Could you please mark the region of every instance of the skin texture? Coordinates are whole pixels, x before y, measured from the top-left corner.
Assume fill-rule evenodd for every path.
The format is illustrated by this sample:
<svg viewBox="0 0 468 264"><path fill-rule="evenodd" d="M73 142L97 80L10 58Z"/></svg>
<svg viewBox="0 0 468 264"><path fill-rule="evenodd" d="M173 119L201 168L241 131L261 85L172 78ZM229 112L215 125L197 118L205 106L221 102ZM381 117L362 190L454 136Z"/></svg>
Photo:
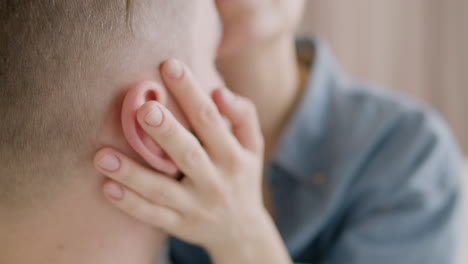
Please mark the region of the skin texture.
<svg viewBox="0 0 468 264"><path fill-rule="evenodd" d="M96 150L104 146L112 146L145 165L149 166L128 143L122 131L121 116L122 105L126 92L138 86L143 81L162 83L157 66L168 56L178 56L197 69L194 73L206 89L206 93L222 85L214 64L219 37L219 22L214 3L208 0L200 0L179 11L182 17L191 21L184 28L183 34L169 34L162 40L158 32L154 32L156 21L163 29L171 28L171 23L158 21L156 5L151 0L149 6L143 6L143 2L133 7L132 25L133 35L123 35L111 46L102 44L95 39L93 49L87 47L88 53L83 53L80 64L73 62L70 75L63 69L57 69L57 75L49 75L54 80L64 77L58 83L64 88L68 82L76 93L73 99L82 99L73 112L81 117L68 116L67 122L73 122L75 137L64 133L55 140L66 138L69 143L82 138L77 133L86 128L86 140L81 140L78 148L69 148L73 158L71 164L65 162L69 156L41 155L50 159L42 165L55 168L45 170L31 169L28 174L17 174L25 179L39 179L48 185L37 185L35 190L21 189L32 203L29 207L16 205L0 206L0 263L31 263L46 264L77 263L122 264L131 263L152 264L166 238L165 233L131 217L116 209L104 199L100 189L106 178L93 168L92 159ZM163 89L158 96L166 96L165 105L181 123L185 122L179 107L167 90ZM57 112L68 112L70 104L56 104ZM23 162L20 168L38 165L25 159L17 159ZM43 177L39 175L45 171L50 172ZM39 65L35 65L38 70L46 68ZM76 48L75 53L81 54L81 49ZM176 6L182 2L170 1ZM64 39L58 38L55 43L60 43ZM175 37L183 39L174 42ZM88 118L90 122L80 123ZM179 19L177 15L170 16Z"/></svg>
<svg viewBox="0 0 468 264"><path fill-rule="evenodd" d="M308 74L300 75L300 70L308 72L309 69L299 69L296 58L295 41L295 29L300 21L305 0L215 0L224 25L224 31L222 40L218 53L217 65L227 85L234 92L250 99L255 105L259 115L262 132L265 140L265 165L269 162L275 150L283 130L297 103L307 80ZM262 185L264 203L271 215L275 216L275 211L270 194L268 182Z"/></svg>
<svg viewBox="0 0 468 264"><path fill-rule="evenodd" d="M5 238L0 246L3 250L0 256L1 263L150 263L165 237L164 233L124 215L109 207L97 193L105 178L86 167L79 170L67 170L67 175L81 180L74 183L74 187L64 188L60 199L43 206L44 210L39 213L10 212L9 217L0 219L0 232ZM150 61L143 57L134 59L140 63L136 65L122 64L124 74L115 74L106 82L98 82L98 87L110 87L105 93L106 97L98 97L100 102L92 102L101 107L94 109L95 114L105 114L106 118L98 134L99 145L110 145L119 150L128 157L132 157L146 167L147 165L127 143L120 131L120 108L124 92L138 85L133 84L143 80L161 82L161 78L154 70L154 63L141 63ZM279 252L275 259L284 263L289 262L276 232L268 217L261 213L253 217L259 220L262 228L246 225L246 219L242 217L239 221L245 229L243 240L247 248L256 249L259 255L255 256L238 247L238 243L233 244L229 237L222 239L226 242L222 248L211 247L212 256L221 263L229 261L228 257L233 255L241 258L235 263L264 262L260 256L273 256L270 251ZM199 6L208 5L195 10L203 10L203 16L205 20L201 19L191 24L200 30L193 29L193 33L198 41L193 42L192 50L188 50L186 54L198 54L194 57L180 56L192 66L202 87L208 90L219 85L211 58L208 50L211 46L206 43L217 44L209 39L217 39L213 35L202 37L201 32L215 33L218 29L206 30L217 23L212 20L208 22L211 12L207 12L211 3L201 1ZM176 116L179 111L176 103L168 96L167 108ZM269 239L266 241L258 241L248 236L253 229L261 236ZM136 32L144 32L153 26L149 22L147 27L139 28ZM277 50L290 50L290 45L272 45L272 47L288 47ZM118 54L117 57L135 56L134 51L127 54ZM259 85L251 87L264 91L266 86ZM242 52L241 60L245 63L246 53ZM263 93L252 93L252 98L256 98ZM244 66L240 63L233 63L238 69ZM241 85L233 85L234 89L240 90ZM237 212L251 211L245 208ZM275 260L265 260L270 264ZM281 81L282 84L294 83ZM290 89L289 85L283 87ZM284 75L290 75L284 71Z"/></svg>
<svg viewBox="0 0 468 264"><path fill-rule="evenodd" d="M186 177L180 183L169 177L146 168L114 149L106 148L97 153L95 160L96 167L111 179L104 185L103 192L114 205L130 215L180 238L200 245L207 249L215 263L292 263L263 201L261 184L262 178L263 147L258 150L260 130L252 119L251 104L239 99L233 101L226 91L213 93L213 99L220 113L225 115L231 122L238 143L226 131L221 117L203 94L200 87L184 66L185 74L174 78L174 73L168 70L177 63L169 61L163 66L164 80L186 113L204 147L187 131L182 127L162 105L152 102L144 104L138 112L138 122L145 132L161 145ZM301 91L298 68L296 64L292 33L288 29L299 21L298 14L303 1L291 3L284 1L216 1L225 26L223 40L219 50L219 66L235 91L248 94L263 113L262 130L268 141L275 143ZM279 13L289 19L284 26L275 22ZM273 76L283 76L273 80L278 83L268 81ZM250 17L244 18L245 10Z"/></svg>
<svg viewBox="0 0 468 264"><path fill-rule="evenodd" d="M299 22L304 8L304 0L215 0L224 25L224 31L222 40L218 53L217 63L228 87L236 93L250 99L256 105L259 115L262 130L265 140L267 161L275 148L276 143L291 112L301 93L301 83L296 58L294 32Z"/></svg>
<svg viewBox="0 0 468 264"><path fill-rule="evenodd" d="M120 147L130 150L121 134L120 107L126 91L143 80L162 81L157 70L161 62L170 57L180 58L193 68L200 81L208 90L222 85L213 63L220 36L220 27L214 3L210 0L184 1L148 0L134 1L126 6L126 1L99 0L66 1L30 0L15 0L0 3L0 91L0 146L0 207L31 209L39 207L44 200L53 200L60 196L64 185L81 185L80 178L68 176L69 172L91 167L89 162L98 146L118 141ZM177 117L182 119L176 104L169 96L166 103Z"/></svg>
<svg viewBox="0 0 468 264"><path fill-rule="evenodd" d="M257 48L270 45L285 35L289 35L294 32L300 20L302 11L304 6L304 0L215 0L219 12L224 24L224 34L218 50L218 55L220 59L231 57L244 53Z"/></svg>
<svg viewBox="0 0 468 264"><path fill-rule="evenodd" d="M138 110L137 119L142 129L165 150L186 177L180 182L168 176L146 168L114 149L106 148L98 152L95 158L96 168L111 179L102 187L106 197L119 208L133 217L189 242L203 246L207 249L215 263L292 263L272 220L264 208L261 193L262 166L263 160L263 141L254 105L246 99L232 95L228 90L216 90L211 98L207 95L186 66L175 60L168 60L162 67L162 73L165 84L180 104L200 142L174 118L170 111L161 104L154 101L147 102ZM232 123L232 133L225 124L222 114Z"/></svg>

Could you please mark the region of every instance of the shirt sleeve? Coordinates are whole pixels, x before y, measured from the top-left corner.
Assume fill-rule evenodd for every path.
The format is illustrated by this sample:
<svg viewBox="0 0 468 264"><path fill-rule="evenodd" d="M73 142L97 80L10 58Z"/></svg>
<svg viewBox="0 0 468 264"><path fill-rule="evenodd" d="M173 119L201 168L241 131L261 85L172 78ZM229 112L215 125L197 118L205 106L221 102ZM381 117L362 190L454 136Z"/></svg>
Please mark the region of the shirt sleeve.
<svg viewBox="0 0 468 264"><path fill-rule="evenodd" d="M345 198L347 201L342 219L342 227L335 236L333 245L323 258L322 264L408 264L423 263L428 264L455 263L455 251L460 232L461 190L461 162L457 146L445 125L437 115L428 111L415 110L402 113L388 126L372 144L372 149L367 154L366 161L354 176L353 181Z"/></svg>

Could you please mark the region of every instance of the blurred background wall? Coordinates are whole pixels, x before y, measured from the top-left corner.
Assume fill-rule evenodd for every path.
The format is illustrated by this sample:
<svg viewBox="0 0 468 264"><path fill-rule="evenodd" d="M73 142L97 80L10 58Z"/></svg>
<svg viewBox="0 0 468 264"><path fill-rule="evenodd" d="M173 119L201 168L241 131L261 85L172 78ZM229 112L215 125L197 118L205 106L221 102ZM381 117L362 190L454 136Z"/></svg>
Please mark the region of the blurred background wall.
<svg viewBox="0 0 468 264"><path fill-rule="evenodd" d="M468 0L306 0L308 5L301 31L308 34L319 35L328 41L345 70L354 77L379 83L425 101L439 110L453 128L466 153L468 154Z"/></svg>

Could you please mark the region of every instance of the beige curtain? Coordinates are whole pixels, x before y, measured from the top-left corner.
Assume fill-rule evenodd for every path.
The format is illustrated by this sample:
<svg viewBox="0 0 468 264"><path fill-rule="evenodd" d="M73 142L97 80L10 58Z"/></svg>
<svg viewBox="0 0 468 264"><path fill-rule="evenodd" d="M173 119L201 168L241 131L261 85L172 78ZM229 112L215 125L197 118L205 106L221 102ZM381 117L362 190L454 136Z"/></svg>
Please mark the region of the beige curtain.
<svg viewBox="0 0 468 264"><path fill-rule="evenodd" d="M374 81L425 101L438 109L448 121L454 130L466 153L468 153L468 0L309 0L301 32L322 36L329 42L345 70L357 78Z"/></svg>

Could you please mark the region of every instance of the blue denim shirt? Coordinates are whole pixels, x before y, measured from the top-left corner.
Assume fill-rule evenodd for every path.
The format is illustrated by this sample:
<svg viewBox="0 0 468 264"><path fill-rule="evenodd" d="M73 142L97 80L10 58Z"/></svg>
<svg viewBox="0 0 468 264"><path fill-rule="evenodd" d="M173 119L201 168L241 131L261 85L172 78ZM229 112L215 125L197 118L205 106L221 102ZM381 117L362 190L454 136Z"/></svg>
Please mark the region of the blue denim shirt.
<svg viewBox="0 0 468 264"><path fill-rule="evenodd" d="M275 157L267 169L267 176L271 186L275 209L277 226L294 261L298 263L337 264L448 264L453 263L461 221L461 165L460 153L449 130L437 114L419 104L377 87L349 79L339 68L325 44L317 41L300 42L300 48L308 47L315 52L309 84L283 136ZM200 264L211 263L204 250L171 238L170 245L170 258L174 264Z"/></svg>

